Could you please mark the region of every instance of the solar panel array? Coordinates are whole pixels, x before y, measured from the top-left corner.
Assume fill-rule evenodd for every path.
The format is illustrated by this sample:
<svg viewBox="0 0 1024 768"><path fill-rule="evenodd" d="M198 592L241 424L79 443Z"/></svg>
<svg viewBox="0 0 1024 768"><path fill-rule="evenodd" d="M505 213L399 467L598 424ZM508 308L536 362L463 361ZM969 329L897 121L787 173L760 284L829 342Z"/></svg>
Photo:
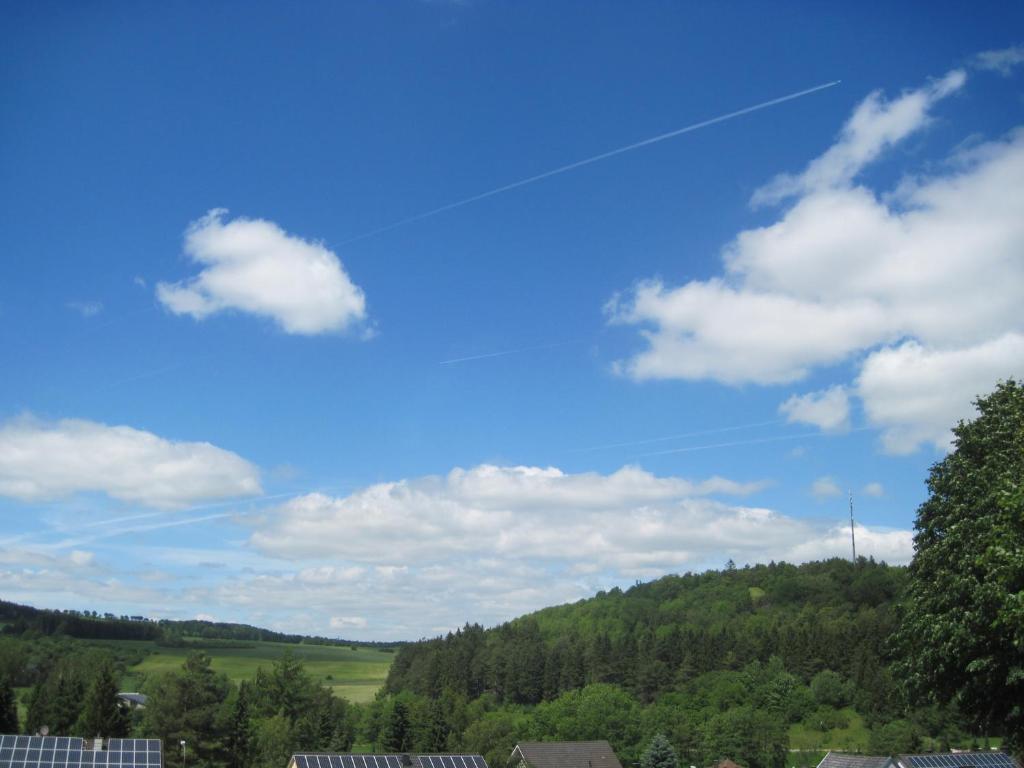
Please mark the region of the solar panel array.
<svg viewBox="0 0 1024 768"><path fill-rule="evenodd" d="M886 768L893 762L890 756L874 756L851 754L829 751L816 768Z"/></svg>
<svg viewBox="0 0 1024 768"><path fill-rule="evenodd" d="M293 756L297 768L404 768L400 757L396 755L304 754L297 754Z"/></svg>
<svg viewBox="0 0 1024 768"><path fill-rule="evenodd" d="M964 752L962 753L945 753L904 755L900 757L913 768L1018 768L1017 764L1012 757L1003 752Z"/></svg>
<svg viewBox="0 0 1024 768"><path fill-rule="evenodd" d="M488 768L488 767L482 756L478 755L420 755L418 758L422 768Z"/></svg>
<svg viewBox="0 0 1024 768"><path fill-rule="evenodd" d="M158 768L162 765L161 742L156 739L112 739L104 743L105 749L99 750L86 749L83 738L71 737L1 735L0 740L0 768Z"/></svg>
<svg viewBox="0 0 1024 768"><path fill-rule="evenodd" d="M383 755L361 754L297 754L293 756L296 768L489 768L481 755L429 755L405 756L393 754Z"/></svg>

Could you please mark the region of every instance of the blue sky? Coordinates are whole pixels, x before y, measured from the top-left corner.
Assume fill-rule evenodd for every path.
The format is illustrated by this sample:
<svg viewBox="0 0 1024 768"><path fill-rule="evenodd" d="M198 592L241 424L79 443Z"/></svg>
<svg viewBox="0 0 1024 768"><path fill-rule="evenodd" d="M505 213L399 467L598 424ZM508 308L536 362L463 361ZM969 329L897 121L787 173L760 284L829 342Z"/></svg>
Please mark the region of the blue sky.
<svg viewBox="0 0 1024 768"><path fill-rule="evenodd" d="M1024 375L1024 47L1024 9L1014 3L875 6L850 3L580 3L410 2L370 4L3 4L0 28L0 371L0 596L30 604L181 618L199 616L361 639L412 639L475 620L485 623L666 573L774 559L804 560L848 553L846 490L856 495L859 552L904 563L928 467L948 449L948 428L1001 378ZM645 139L839 79L840 84L380 232L395 222Z"/></svg>

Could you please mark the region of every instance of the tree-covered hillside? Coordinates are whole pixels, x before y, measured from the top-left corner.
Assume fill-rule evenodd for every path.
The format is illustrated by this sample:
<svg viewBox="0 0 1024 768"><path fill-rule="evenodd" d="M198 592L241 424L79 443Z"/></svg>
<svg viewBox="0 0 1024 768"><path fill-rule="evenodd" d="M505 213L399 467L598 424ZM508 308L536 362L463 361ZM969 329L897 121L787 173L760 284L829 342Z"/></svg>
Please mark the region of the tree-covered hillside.
<svg viewBox="0 0 1024 768"><path fill-rule="evenodd" d="M616 683L645 703L708 672L739 669L752 662L778 658L785 670L807 683L821 670L832 670L852 682L858 693L858 706L866 713L891 712L894 694L886 669L891 660L886 642L896 626L896 601L906 582L906 569L865 560L855 564L839 559L797 566L781 563L667 577L623 591L614 589L578 603L545 609L487 631L473 624L447 636L401 647L389 674L387 691L407 691L430 696L447 689L474 698L488 691L504 703L535 704L591 683Z"/></svg>
<svg viewBox="0 0 1024 768"><path fill-rule="evenodd" d="M438 744L479 751L500 764L518 739L609 739L626 763L635 761L654 736L665 733L685 764L706 765L727 756L753 768L771 768L817 760L791 754L790 733L799 732L805 745L891 753L951 744L968 746L974 738L956 709L931 705L910 708L890 672L901 596L908 580L907 569L863 559L856 563L836 559L797 566L781 563L666 577L625 590L614 589L578 603L545 609L487 631L473 624L444 637L403 646L396 656L385 690L389 693L376 702L379 740L385 743L396 718L409 734L404 744Z"/></svg>

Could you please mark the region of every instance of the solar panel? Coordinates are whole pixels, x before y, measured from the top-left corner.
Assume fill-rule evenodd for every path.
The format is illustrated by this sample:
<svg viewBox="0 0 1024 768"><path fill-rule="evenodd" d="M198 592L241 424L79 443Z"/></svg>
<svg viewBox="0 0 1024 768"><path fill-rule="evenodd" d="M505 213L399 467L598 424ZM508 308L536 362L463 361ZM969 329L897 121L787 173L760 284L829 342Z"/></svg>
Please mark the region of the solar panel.
<svg viewBox="0 0 1024 768"><path fill-rule="evenodd" d="M332 754L298 753L291 756L297 768L488 768L486 761L479 755L442 754L428 755L419 755L412 759L412 766L408 764L409 756L394 754ZM139 764L130 768L142 768ZM110 765L104 768L117 768ZM25 768L23 765L14 768Z"/></svg>
<svg viewBox="0 0 1024 768"><path fill-rule="evenodd" d="M964 752L960 753L922 754L902 756L911 768L1017 768L1016 762L1010 756L1003 752Z"/></svg>
<svg viewBox="0 0 1024 768"><path fill-rule="evenodd" d="M156 739L112 739L104 744L102 749L87 749L84 739L75 737L0 735L0 768L158 768L162 765L161 742Z"/></svg>
<svg viewBox="0 0 1024 768"><path fill-rule="evenodd" d="M461 754L441 754L437 755L422 755L416 756L422 768L488 768L487 763L481 755Z"/></svg>

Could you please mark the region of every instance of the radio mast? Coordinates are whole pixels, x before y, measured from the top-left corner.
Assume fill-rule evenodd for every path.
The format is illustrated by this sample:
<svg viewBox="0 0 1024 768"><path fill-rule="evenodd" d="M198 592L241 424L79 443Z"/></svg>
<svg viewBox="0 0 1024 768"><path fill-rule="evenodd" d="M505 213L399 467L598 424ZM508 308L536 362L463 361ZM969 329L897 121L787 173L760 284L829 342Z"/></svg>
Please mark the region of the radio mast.
<svg viewBox="0 0 1024 768"><path fill-rule="evenodd" d="M852 560L855 565L857 561L856 551L854 518L853 503L853 497L852 490L849 490L849 497L850 522L851 532Z"/></svg>

